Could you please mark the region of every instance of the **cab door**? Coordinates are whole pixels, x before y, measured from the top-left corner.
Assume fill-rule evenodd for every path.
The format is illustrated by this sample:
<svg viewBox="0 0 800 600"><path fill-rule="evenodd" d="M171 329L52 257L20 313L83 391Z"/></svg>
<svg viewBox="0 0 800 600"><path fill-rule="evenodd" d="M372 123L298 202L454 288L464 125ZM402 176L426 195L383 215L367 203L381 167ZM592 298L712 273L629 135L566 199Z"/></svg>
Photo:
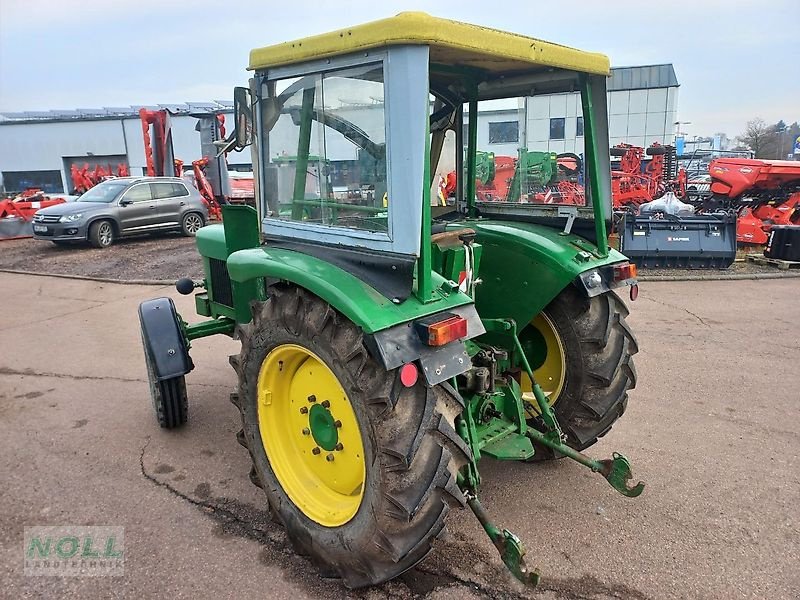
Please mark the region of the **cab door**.
<svg viewBox="0 0 800 600"><path fill-rule="evenodd" d="M149 228L157 225L159 216L156 201L153 196L150 183L137 183L128 189L120 199L119 204L120 226L123 231L128 232Z"/></svg>

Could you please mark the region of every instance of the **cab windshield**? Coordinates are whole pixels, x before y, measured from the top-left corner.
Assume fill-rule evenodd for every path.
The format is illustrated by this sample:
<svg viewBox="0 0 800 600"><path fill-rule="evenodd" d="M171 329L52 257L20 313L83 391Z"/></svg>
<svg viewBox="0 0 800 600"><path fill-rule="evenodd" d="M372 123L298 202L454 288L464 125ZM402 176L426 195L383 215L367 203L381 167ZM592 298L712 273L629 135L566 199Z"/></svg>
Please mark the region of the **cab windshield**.
<svg viewBox="0 0 800 600"><path fill-rule="evenodd" d="M99 184L86 192L80 196L79 201L84 202L109 203L118 197L128 186L129 182L113 181L107 181Z"/></svg>

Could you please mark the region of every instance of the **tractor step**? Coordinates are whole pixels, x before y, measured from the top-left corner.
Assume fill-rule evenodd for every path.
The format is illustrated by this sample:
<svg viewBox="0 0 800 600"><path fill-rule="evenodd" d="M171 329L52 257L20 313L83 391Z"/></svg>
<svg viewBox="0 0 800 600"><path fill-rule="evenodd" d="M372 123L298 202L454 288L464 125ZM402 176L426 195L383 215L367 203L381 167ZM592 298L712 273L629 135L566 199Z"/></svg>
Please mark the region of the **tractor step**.
<svg viewBox="0 0 800 600"><path fill-rule="evenodd" d="M497 460L526 460L532 458L535 452L531 441L527 436L516 433L512 433L507 435L488 444L481 448L481 453L489 456Z"/></svg>

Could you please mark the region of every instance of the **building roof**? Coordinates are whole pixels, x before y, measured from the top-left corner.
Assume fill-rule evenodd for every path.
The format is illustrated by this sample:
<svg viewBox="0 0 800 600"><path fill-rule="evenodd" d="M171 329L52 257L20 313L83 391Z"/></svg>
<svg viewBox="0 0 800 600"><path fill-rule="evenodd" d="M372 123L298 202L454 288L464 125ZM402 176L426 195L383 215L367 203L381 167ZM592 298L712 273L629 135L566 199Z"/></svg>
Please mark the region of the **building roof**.
<svg viewBox="0 0 800 600"><path fill-rule="evenodd" d="M605 55L583 51L525 36L480 26L434 17L422 12L403 12L396 16L323 34L252 50L250 54L250 70L269 68L395 45L428 45L432 62L472 67L496 74L502 74L534 68L561 68L595 74L609 74L609 60Z"/></svg>
<svg viewBox="0 0 800 600"><path fill-rule="evenodd" d="M606 87L610 91L616 91L673 87L679 86L673 65L668 63L664 64L623 67L615 67L611 69L611 76Z"/></svg>
<svg viewBox="0 0 800 600"><path fill-rule="evenodd" d="M10 112L0 113L0 125L23 122L56 121L89 120L115 119L126 118L139 118L139 109L144 108L150 110L166 110L172 115L178 116L183 115L190 116L194 114L203 113L216 114L214 113L232 111L233 105L232 101L222 100L218 100L210 102L194 102L151 105L134 105L123 107L84 108L64 110Z"/></svg>

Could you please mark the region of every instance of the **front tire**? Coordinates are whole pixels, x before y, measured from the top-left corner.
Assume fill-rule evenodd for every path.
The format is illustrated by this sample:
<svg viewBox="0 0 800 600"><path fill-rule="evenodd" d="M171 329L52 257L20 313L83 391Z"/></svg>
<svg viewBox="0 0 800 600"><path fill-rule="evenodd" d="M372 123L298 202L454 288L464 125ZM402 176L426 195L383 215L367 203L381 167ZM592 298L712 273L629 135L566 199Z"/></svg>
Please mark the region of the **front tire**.
<svg viewBox="0 0 800 600"><path fill-rule="evenodd" d="M113 224L107 220L103 220L92 223L89 229L89 241L91 245L97 248L106 248L112 245L115 237L114 228Z"/></svg>
<svg viewBox="0 0 800 600"><path fill-rule="evenodd" d="M252 481L264 489L270 508L299 553L307 555L322 571L340 576L348 587L374 585L396 577L424 558L443 529L450 507L464 505L465 500L456 483L456 472L469 460L469 450L454 430L454 420L463 408L458 397L443 386L428 388L420 381L408 389L401 384L397 370L388 372L365 351L362 330L320 299L294 286L273 286L268 301L253 304L253 323L239 328L242 350L230 359L239 377L238 393L231 398L241 412L243 428L238 437L253 459ZM337 429L317 429L324 420L338 422ZM334 444L344 439L344 448L337 453ZM346 454L354 448L360 450L360 457Z"/></svg>
<svg viewBox="0 0 800 600"><path fill-rule="evenodd" d="M183 375L160 381L156 380L155 371L152 359L143 338L143 343L149 386L153 408L159 426L164 429L175 429L184 425L188 420L188 398L185 380L185 376Z"/></svg>
<svg viewBox="0 0 800 600"><path fill-rule="evenodd" d="M636 386L636 373L632 356L638 352L638 344L626 320L629 311L621 299L612 291L588 299L575 289L569 286L543 310L544 321L538 317L519 334L538 383L546 393L570 447L582 450L592 445L608 432L625 411L628 399L628 391ZM537 445L534 461L556 458L551 449ZM522 390L530 390L529 378L523 375ZM529 424L536 426L537 416L529 412ZM544 339L547 352L542 355L540 337ZM527 398L535 405L532 394Z"/></svg>

